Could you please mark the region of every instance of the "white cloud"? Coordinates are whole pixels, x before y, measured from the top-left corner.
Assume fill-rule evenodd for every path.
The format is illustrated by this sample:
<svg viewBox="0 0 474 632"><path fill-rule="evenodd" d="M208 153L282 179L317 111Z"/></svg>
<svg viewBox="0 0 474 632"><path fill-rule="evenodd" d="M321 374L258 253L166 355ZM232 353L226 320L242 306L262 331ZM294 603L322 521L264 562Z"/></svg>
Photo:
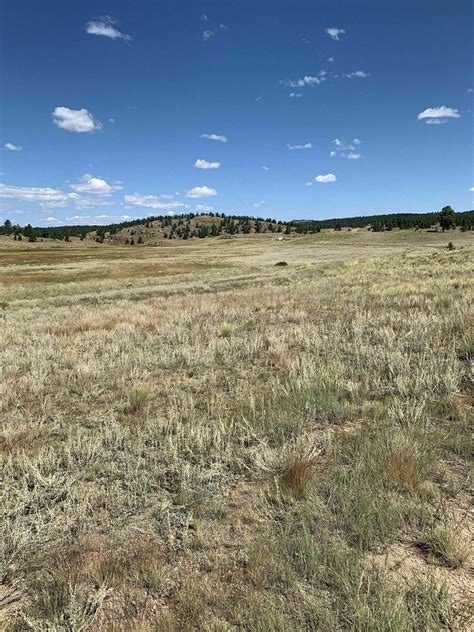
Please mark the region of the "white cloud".
<svg viewBox="0 0 474 632"><path fill-rule="evenodd" d="M469 188L470 193L471 192L474 192L474 186L473 186Z"/></svg>
<svg viewBox="0 0 474 632"><path fill-rule="evenodd" d="M418 120L429 119L426 121L429 125L434 123L428 123L428 120L433 119L441 119L456 118L460 118L459 110L444 106L428 108L418 114Z"/></svg>
<svg viewBox="0 0 474 632"><path fill-rule="evenodd" d="M194 167L207 170L208 169L218 169L222 163L218 162L209 162L203 159L197 159L194 165Z"/></svg>
<svg viewBox="0 0 474 632"><path fill-rule="evenodd" d="M330 156L332 157L339 156L345 159L350 160L357 160L361 158L362 154L356 151L354 145L350 143L346 143L344 139L337 138L332 141L336 148L330 151ZM352 141L356 146L362 144L360 139L357 138Z"/></svg>
<svg viewBox="0 0 474 632"><path fill-rule="evenodd" d="M71 184L70 187L77 193L82 193L103 196L110 196L116 191L120 191L123 187L119 185L109 185L106 180L96 177L91 174L84 174L79 184Z"/></svg>
<svg viewBox="0 0 474 632"><path fill-rule="evenodd" d="M318 74L318 76L306 75L301 78L289 80L284 80L280 82L283 85L295 88L299 87L319 85L327 79L327 71L321 70Z"/></svg>
<svg viewBox="0 0 474 632"><path fill-rule="evenodd" d="M174 201L170 201L171 196L142 195L135 193L132 195L125 195L124 200L126 205L136 206L164 210L168 210L186 207L182 202Z"/></svg>
<svg viewBox="0 0 474 632"><path fill-rule="evenodd" d="M312 147L313 147L311 142L310 142L303 144L299 144L293 145L287 144L288 149L291 150L301 150L312 149Z"/></svg>
<svg viewBox="0 0 474 632"><path fill-rule="evenodd" d="M10 151L21 151L22 149L22 147L17 145L15 145L9 142L8 142L3 145L4 149Z"/></svg>
<svg viewBox="0 0 474 632"><path fill-rule="evenodd" d="M330 63L334 63L335 62L335 58L334 57L330 57L326 60Z"/></svg>
<svg viewBox="0 0 474 632"><path fill-rule="evenodd" d="M208 40L214 36L216 32L215 30L207 29L205 30L204 30L202 34L203 40Z"/></svg>
<svg viewBox="0 0 474 632"><path fill-rule="evenodd" d="M201 20L205 22L209 21L209 19L207 15L206 14L202 14L201 16Z"/></svg>
<svg viewBox="0 0 474 632"><path fill-rule="evenodd" d="M318 175L315 177L315 181L319 183L327 183L334 182L336 181L336 177L334 174L330 173L328 174L324 174Z"/></svg>
<svg viewBox="0 0 474 632"><path fill-rule="evenodd" d="M201 134L201 138L220 142L226 143L228 139L225 135L221 135L205 133L206 134Z"/></svg>
<svg viewBox="0 0 474 632"><path fill-rule="evenodd" d="M108 119L109 123L114 124L115 124L115 120L114 118L110 118Z"/></svg>
<svg viewBox="0 0 474 632"><path fill-rule="evenodd" d="M331 37L334 40L339 40L341 35L345 34L345 30L343 29L338 28L334 27L326 28L326 32L330 38Z"/></svg>
<svg viewBox="0 0 474 632"><path fill-rule="evenodd" d="M69 199L73 202L76 209L81 210L89 209L93 209L97 207L108 206L114 206L116 203L100 196L91 196L89 197L80 195L77 193L68 194Z"/></svg>
<svg viewBox="0 0 474 632"><path fill-rule="evenodd" d="M310 181L306 181L308 182L305 182L305 186L307 186L308 187L313 185L314 184Z"/></svg>
<svg viewBox="0 0 474 632"><path fill-rule="evenodd" d="M90 132L101 129L102 126L100 122L94 120L93 115L85 108L78 110L71 109L67 107L61 106L55 108L54 112L51 114L54 118L54 122L58 127L72 132L81 133Z"/></svg>
<svg viewBox="0 0 474 632"><path fill-rule="evenodd" d="M435 118L437 119L426 119L425 121L427 125L442 125L448 123L448 119L441 119Z"/></svg>
<svg viewBox="0 0 474 632"><path fill-rule="evenodd" d="M115 40L118 39L122 39L126 41L131 41L133 38L129 35L122 33L113 26L118 22L109 16L106 16L98 18L89 21L86 27L86 32L93 35L102 36Z"/></svg>
<svg viewBox="0 0 474 632"><path fill-rule="evenodd" d="M350 79L353 78L366 78L370 76L370 73L367 72L362 70L358 70L350 73L345 73L343 76Z"/></svg>
<svg viewBox="0 0 474 632"><path fill-rule="evenodd" d="M197 204L195 207L196 210L200 212L210 212L214 211L214 207L210 205Z"/></svg>
<svg viewBox="0 0 474 632"><path fill-rule="evenodd" d="M268 166L264 165L263 164L262 169L265 171L269 171L270 169Z"/></svg>
<svg viewBox="0 0 474 632"><path fill-rule="evenodd" d="M266 202L262 200L263 201L255 202L253 203L253 207L256 209L260 208L265 205Z"/></svg>
<svg viewBox="0 0 474 632"><path fill-rule="evenodd" d="M24 187L2 184L0 184L0 198L14 199L23 202L38 202L42 204L46 203L53 204L61 204L67 202L68 198L67 194L60 190L51 188L35 187Z"/></svg>
<svg viewBox="0 0 474 632"><path fill-rule="evenodd" d="M216 196L217 192L215 189L204 186L197 186L187 191L186 196L189 198L202 198Z"/></svg>
<svg viewBox="0 0 474 632"><path fill-rule="evenodd" d="M58 219L52 216L48 217L43 221L50 222L55 222L59 221Z"/></svg>
<svg viewBox="0 0 474 632"><path fill-rule="evenodd" d="M302 97L302 93L299 93L291 92L289 95L290 98L295 98L297 99Z"/></svg>
<svg viewBox="0 0 474 632"><path fill-rule="evenodd" d="M352 152L346 153L341 153L341 157L342 157L349 160L357 160L361 158L363 156L359 153L357 153L350 151Z"/></svg>

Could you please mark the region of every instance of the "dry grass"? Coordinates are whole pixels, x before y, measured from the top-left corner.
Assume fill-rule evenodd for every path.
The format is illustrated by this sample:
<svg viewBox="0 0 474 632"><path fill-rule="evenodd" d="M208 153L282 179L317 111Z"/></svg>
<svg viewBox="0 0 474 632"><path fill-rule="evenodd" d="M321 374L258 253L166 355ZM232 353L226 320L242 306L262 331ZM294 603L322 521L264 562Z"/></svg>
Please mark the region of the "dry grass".
<svg viewBox="0 0 474 632"><path fill-rule="evenodd" d="M455 566L470 564L450 522L436 529L440 504L453 507L469 494L468 462L472 406L470 312L472 297L472 236L456 233L456 251L447 252L445 236L418 232L362 234L324 232L279 243L264 236L136 249L72 245L53 248L45 244L0 252L0 298L10 305L0 315L0 414L4 496L2 504L2 573L5 629L20 630L417 630L467 629L464 604L453 599L449 578ZM367 557L403 543L423 542L446 568L446 587L433 577L394 583L379 570L367 568ZM290 265L274 268L281 259Z"/></svg>

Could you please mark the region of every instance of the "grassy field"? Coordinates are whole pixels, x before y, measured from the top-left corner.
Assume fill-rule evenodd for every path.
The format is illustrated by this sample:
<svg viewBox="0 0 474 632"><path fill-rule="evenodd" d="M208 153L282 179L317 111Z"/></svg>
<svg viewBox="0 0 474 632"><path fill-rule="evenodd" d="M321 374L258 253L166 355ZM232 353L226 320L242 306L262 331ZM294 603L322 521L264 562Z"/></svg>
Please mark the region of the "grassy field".
<svg viewBox="0 0 474 632"><path fill-rule="evenodd" d="M269 235L163 244L154 248L0 241L0 447L3 465L1 606L4 629L45 631L128 630L373 631L470 630L473 592L471 543L472 359L473 238L471 233L369 232L356 230L297 237L280 243Z"/></svg>

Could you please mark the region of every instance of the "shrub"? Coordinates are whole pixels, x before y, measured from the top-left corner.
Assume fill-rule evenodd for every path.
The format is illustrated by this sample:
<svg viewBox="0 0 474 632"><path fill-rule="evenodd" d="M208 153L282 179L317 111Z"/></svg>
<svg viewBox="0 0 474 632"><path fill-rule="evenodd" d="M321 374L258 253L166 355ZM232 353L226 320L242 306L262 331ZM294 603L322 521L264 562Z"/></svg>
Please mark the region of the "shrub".
<svg viewBox="0 0 474 632"><path fill-rule="evenodd" d="M288 263L285 261L280 261L276 263L275 266L278 267L288 266Z"/></svg>

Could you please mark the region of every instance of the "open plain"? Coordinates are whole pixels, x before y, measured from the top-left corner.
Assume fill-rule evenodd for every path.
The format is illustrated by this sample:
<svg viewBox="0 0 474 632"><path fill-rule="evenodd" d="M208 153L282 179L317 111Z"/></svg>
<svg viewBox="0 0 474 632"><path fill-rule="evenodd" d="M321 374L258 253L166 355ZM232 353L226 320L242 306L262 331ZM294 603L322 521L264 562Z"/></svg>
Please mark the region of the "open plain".
<svg viewBox="0 0 474 632"><path fill-rule="evenodd" d="M472 454L472 233L413 231L372 232L343 230L296 237L280 242L269 234L168 243L153 248L74 243L0 241L0 401L2 466L2 621L6 630L254 630L344 630L371 631L468 630L472 622L469 606L473 599L469 465Z"/></svg>

